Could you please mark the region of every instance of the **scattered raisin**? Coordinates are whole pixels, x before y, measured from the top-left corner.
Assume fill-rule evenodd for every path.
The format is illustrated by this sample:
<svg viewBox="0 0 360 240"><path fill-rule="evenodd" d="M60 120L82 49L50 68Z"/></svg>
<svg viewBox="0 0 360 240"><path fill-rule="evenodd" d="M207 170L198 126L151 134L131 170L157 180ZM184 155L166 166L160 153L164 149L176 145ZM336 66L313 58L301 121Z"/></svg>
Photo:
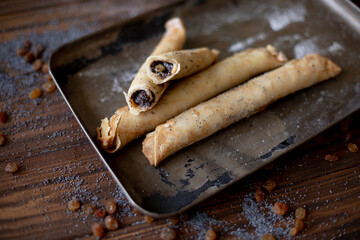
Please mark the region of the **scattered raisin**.
<svg viewBox="0 0 360 240"><path fill-rule="evenodd" d="M18 165L14 162L10 162L10 164L9 162L5 168L5 171L11 173L15 173L18 169Z"/></svg>
<svg viewBox="0 0 360 240"><path fill-rule="evenodd" d="M349 151L354 153L358 152L358 146L357 145L353 143L349 143L347 147Z"/></svg>
<svg viewBox="0 0 360 240"><path fill-rule="evenodd" d="M0 133L0 146L4 145L6 141L6 137L1 131Z"/></svg>
<svg viewBox="0 0 360 240"><path fill-rule="evenodd" d="M105 221L105 225L107 229L112 231L117 229L119 227L119 223L117 219L112 216L111 217L110 215L106 217Z"/></svg>
<svg viewBox="0 0 360 240"><path fill-rule="evenodd" d="M280 202L276 202L273 207L273 212L278 215L282 215L281 216L285 214L287 212L288 208L287 204L285 203Z"/></svg>
<svg viewBox="0 0 360 240"><path fill-rule="evenodd" d="M164 228L163 228L160 234L160 239L165 240L171 240L175 239L177 234L176 235L176 231L172 228L166 227Z"/></svg>
<svg viewBox="0 0 360 240"><path fill-rule="evenodd" d="M258 189L255 193L255 198L257 202L262 202L264 200L265 194L263 190L262 189Z"/></svg>
<svg viewBox="0 0 360 240"><path fill-rule="evenodd" d="M51 81L52 83L52 78L50 74L47 74L46 73L45 78L47 81Z"/></svg>
<svg viewBox="0 0 360 240"><path fill-rule="evenodd" d="M205 240L214 240L218 237L217 236L216 232L212 229L208 229L205 235Z"/></svg>
<svg viewBox="0 0 360 240"><path fill-rule="evenodd" d="M41 72L42 71L44 73L48 73L49 72L48 63L44 63L42 66Z"/></svg>
<svg viewBox="0 0 360 240"><path fill-rule="evenodd" d="M144 220L148 223L153 223L154 220L155 219L149 216L145 215Z"/></svg>
<svg viewBox="0 0 360 240"><path fill-rule="evenodd" d="M109 214L113 214L116 212L117 206L116 208L116 203L113 201L109 201L106 205L106 210Z"/></svg>
<svg viewBox="0 0 360 240"><path fill-rule="evenodd" d="M296 236L298 233L298 229L297 229L294 227L289 230L289 234L292 236Z"/></svg>
<svg viewBox="0 0 360 240"><path fill-rule="evenodd" d="M28 52L25 56L25 61L29 63L33 62L35 58L35 56L32 52Z"/></svg>
<svg viewBox="0 0 360 240"><path fill-rule="evenodd" d="M306 210L304 208L300 207L296 209L295 212L295 218L298 219L304 219L306 216Z"/></svg>
<svg viewBox="0 0 360 240"><path fill-rule="evenodd" d="M179 220L178 216L173 216L169 218L169 222L171 225L175 225L178 224Z"/></svg>
<svg viewBox="0 0 360 240"><path fill-rule="evenodd" d="M36 71L40 71L41 68L43 63L41 59L36 59L33 63L32 65L34 70Z"/></svg>
<svg viewBox="0 0 360 240"><path fill-rule="evenodd" d="M43 91L50 93L54 91L56 88L56 86L54 82L46 81L48 82L45 82L42 86Z"/></svg>
<svg viewBox="0 0 360 240"><path fill-rule="evenodd" d="M16 50L17 55L20 56L24 56L28 53L28 49L22 48L20 48Z"/></svg>
<svg viewBox="0 0 360 240"><path fill-rule="evenodd" d="M80 208L80 202L76 199L71 199L73 200L69 201L68 205L68 209L71 211L75 211Z"/></svg>
<svg viewBox="0 0 360 240"><path fill-rule="evenodd" d="M5 123L7 120L7 113L5 112L0 112L0 122Z"/></svg>
<svg viewBox="0 0 360 240"><path fill-rule="evenodd" d="M333 162L338 160L338 156L334 155L329 155L329 154L325 156L325 159L328 161Z"/></svg>
<svg viewBox="0 0 360 240"><path fill-rule="evenodd" d="M41 96L41 92L40 88L36 88L34 89L30 92L29 96L31 99L35 99Z"/></svg>
<svg viewBox="0 0 360 240"><path fill-rule="evenodd" d="M267 180L263 186L265 190L266 189L268 192L272 192L276 186L276 182L270 179L268 180Z"/></svg>
<svg viewBox="0 0 360 240"><path fill-rule="evenodd" d="M261 239L262 240L276 240L274 236L271 234L266 234L262 236Z"/></svg>
<svg viewBox="0 0 360 240"><path fill-rule="evenodd" d="M104 209L100 208L99 208L94 211L94 215L99 218L104 218L106 215L106 213Z"/></svg>
<svg viewBox="0 0 360 240"><path fill-rule="evenodd" d="M89 204L85 204L83 207L83 212L87 215L92 215L94 213L95 209L96 209L94 204L92 203L88 203Z"/></svg>
<svg viewBox="0 0 360 240"><path fill-rule="evenodd" d="M295 227L298 231L302 231L304 227L304 223L302 219L296 219L295 222Z"/></svg>
<svg viewBox="0 0 360 240"><path fill-rule="evenodd" d="M26 49L30 49L32 45L32 44L29 40L25 40L23 44L23 47Z"/></svg>
<svg viewBox="0 0 360 240"><path fill-rule="evenodd" d="M96 223L94 224L93 224L91 228L92 228L92 231L95 237L102 238L104 235L104 230L102 226L100 224Z"/></svg>

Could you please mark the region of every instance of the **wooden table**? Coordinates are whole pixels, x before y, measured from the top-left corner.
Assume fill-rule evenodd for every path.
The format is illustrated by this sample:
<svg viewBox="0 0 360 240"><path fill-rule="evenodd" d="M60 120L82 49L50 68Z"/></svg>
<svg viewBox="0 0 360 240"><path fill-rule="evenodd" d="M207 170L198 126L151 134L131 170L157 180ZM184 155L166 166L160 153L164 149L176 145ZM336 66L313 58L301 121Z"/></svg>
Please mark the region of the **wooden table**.
<svg viewBox="0 0 360 240"><path fill-rule="evenodd" d="M67 207L68 201L76 196L83 204L94 202L99 206L112 199L116 199L119 208L115 216L121 221L119 230L106 233L105 237L111 239L159 239L161 230L170 224L167 219L159 219L147 224L141 214L135 214L90 144L58 92L44 94L38 99L32 100L27 96L33 88L39 87L46 81L44 73L35 73L15 52L26 38L33 39L33 43L40 43L45 45L44 61L54 46L55 46L120 21L166 4L162 0L111 1L80 0L16 1L5 0L0 2L0 111L6 111L10 117L5 124L0 123L0 129L7 137L6 145L0 147L0 239L94 239L91 230L91 223L103 223L103 219L85 215L81 209L71 213ZM354 153L348 152L346 138L360 146L360 110L348 118L280 159L276 160L273 168L264 169L239 182L180 216L180 221L175 227L179 239L197 239L202 238L206 230L212 227L222 239L237 239L233 236L256 239L264 233L275 231L275 235L290 238L287 232L292 223L295 209L302 206L308 211L304 230L295 238L302 239L360 239L360 152ZM272 178L278 185L272 193L266 193L264 202L258 203L254 200L255 185ZM268 212L276 201L286 202L289 207L288 213L282 218ZM5 172L5 166L10 162L16 162L19 166L19 171L13 174ZM339 156L339 161L330 162L323 159L327 153ZM287 230L280 230L281 226L287 227Z"/></svg>

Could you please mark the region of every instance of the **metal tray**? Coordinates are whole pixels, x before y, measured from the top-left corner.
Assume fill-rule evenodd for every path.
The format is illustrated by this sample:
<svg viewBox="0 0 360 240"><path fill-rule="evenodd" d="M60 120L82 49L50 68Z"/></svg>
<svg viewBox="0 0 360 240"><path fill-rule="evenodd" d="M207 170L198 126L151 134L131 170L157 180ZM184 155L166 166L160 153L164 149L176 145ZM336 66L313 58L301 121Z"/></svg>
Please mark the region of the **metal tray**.
<svg viewBox="0 0 360 240"><path fill-rule="evenodd" d="M62 46L53 53L50 60L50 69L61 93L100 157L124 192L131 204L147 215L158 217L164 217L178 213L205 199L253 172L326 129L353 112L360 108L360 79L357 65L360 61L360 12L350 2L339 0L307 1L291 1L277 0L267 1L215 0L213 1L181 1L171 6L153 11ZM122 91L127 91L133 77L163 34L165 21L174 16L182 17L188 32L186 48L193 48L205 46L221 50L220 60L231 55L235 51L271 44L283 51L290 58L302 57L307 53L317 52L332 59L343 68L343 72L336 78L296 93L276 102L262 112L227 128L171 156L158 167L152 167L142 153L141 144L143 138L138 139L113 155L107 154L96 146L96 134L95 129L100 123L100 119L111 116L115 110L126 105Z"/></svg>

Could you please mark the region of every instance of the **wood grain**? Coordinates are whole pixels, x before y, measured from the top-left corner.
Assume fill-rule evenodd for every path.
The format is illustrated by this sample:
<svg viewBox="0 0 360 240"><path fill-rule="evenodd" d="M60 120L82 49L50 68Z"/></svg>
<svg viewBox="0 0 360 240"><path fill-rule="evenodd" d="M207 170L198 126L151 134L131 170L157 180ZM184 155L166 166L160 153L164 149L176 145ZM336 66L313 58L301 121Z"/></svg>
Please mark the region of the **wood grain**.
<svg viewBox="0 0 360 240"><path fill-rule="evenodd" d="M88 141L58 92L43 94L40 100L30 100L27 95L33 87L38 87L45 82L44 74L38 74L35 79L30 79L31 74L13 69L5 62L0 62L0 74L8 77L0 80L0 111L6 111L9 115L9 120L4 124L0 123L0 129L7 137L6 145L0 147L0 239L93 239L90 226L96 222L103 223L102 219L84 215L83 211L70 212L67 208L67 202L76 196L82 204L93 202L100 206L110 199L116 198L119 208L115 216L121 221L119 230L106 233L106 239L159 239L161 230L169 225L167 219L160 219L151 224L145 222L142 214L135 214ZM234 235L234 231L238 231L237 236L252 236L270 228L260 228L273 218L277 220L277 225L291 225L295 209L302 205L309 211L305 221L305 228L296 238L301 239L360 239L360 152L352 153L347 150L346 134L352 133L352 141L360 146L360 110L344 121L351 122L347 131L343 131L345 123L336 125L317 137L277 160L271 170L263 169L235 184L180 216L180 221L176 228L179 239L198 239L203 237L205 230L211 227L217 232L221 239L237 239ZM40 1L0 1L0 43L12 41L33 32L41 34L47 31L66 31L75 26L86 26L96 30L175 1L164 2L159 0L149 1L140 0L132 1L60 1L56 0ZM263 202L255 203L253 195L255 191L254 186L267 180L274 179L278 185L272 193L267 193ZM267 212L276 201L286 202L289 206L289 210L285 217L276 217L270 214L264 217L265 222L260 221L261 213ZM21 168L14 175L4 171L6 165L13 160ZM325 154L333 154L339 156L339 160L335 162L324 161ZM259 219L249 218L249 210L260 208L259 212L254 211L253 215ZM0 54L8 54L2 47ZM256 208L251 208L245 204L253 204Z"/></svg>

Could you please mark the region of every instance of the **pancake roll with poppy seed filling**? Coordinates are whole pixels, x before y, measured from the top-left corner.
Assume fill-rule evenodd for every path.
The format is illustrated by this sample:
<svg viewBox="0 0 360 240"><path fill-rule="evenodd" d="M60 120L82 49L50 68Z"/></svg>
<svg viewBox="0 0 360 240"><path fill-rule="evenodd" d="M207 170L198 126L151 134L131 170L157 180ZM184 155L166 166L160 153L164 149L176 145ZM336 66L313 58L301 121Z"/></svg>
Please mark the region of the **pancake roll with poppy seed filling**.
<svg viewBox="0 0 360 240"><path fill-rule="evenodd" d="M219 51L214 49L204 48L199 48L197 49L183 50L166 53L159 55L149 57L146 62L147 75L157 84L162 84L167 82L173 80L189 76L202 70L208 67L216 61Z"/></svg>
<svg viewBox="0 0 360 240"><path fill-rule="evenodd" d="M147 111L155 106L164 92L168 86L168 83L161 84L159 85L154 83L148 76L146 71L146 67L145 62L139 70L132 82L129 88L128 93L124 93L125 95L126 101L132 114L137 115L141 112ZM179 18L172 18L165 23L166 32L158 44L153 51L151 55L157 55L168 52L175 51L182 49L185 43L186 39L186 31L184 26L182 22Z"/></svg>
<svg viewBox="0 0 360 240"><path fill-rule="evenodd" d="M98 142L103 149L110 153L114 153L136 138L145 134L153 130L157 126L172 118L186 110L223 92L247 80L252 77L264 72L278 67L284 64L287 60L282 52L277 52L273 46L269 46L260 48L248 49L242 52L238 53L214 64L206 69L196 74L181 80L171 85L167 91L155 107L148 111L135 115L131 114L129 108L125 107L118 109L110 119L106 118L102 120L100 127L97 128L97 138Z"/></svg>
<svg viewBox="0 0 360 240"><path fill-rule="evenodd" d="M228 91L223 93L184 112L163 124L156 127L155 131L148 133L143 143L143 152L148 159L151 165L156 166L167 157L177 151L203 139L228 126L244 118L246 118L262 110L267 106L276 100L330 78L336 76L342 69L330 60L317 54L310 54L301 59L293 60L278 68L270 72L266 73Z"/></svg>

